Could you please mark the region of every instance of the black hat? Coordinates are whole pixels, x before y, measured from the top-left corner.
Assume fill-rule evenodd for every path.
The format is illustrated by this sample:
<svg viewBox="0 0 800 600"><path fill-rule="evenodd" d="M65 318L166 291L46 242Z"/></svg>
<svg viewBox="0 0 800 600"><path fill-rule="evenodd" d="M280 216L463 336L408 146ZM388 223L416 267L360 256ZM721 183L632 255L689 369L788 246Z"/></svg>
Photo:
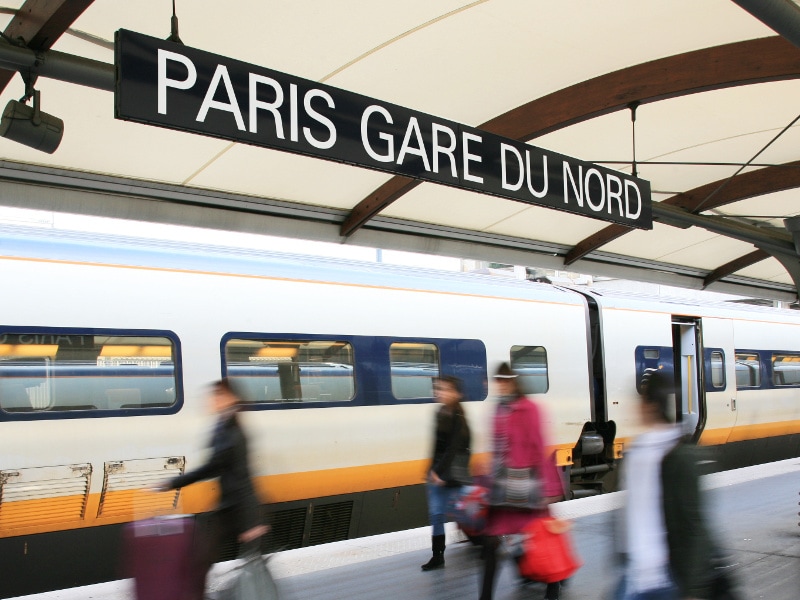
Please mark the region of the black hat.
<svg viewBox="0 0 800 600"><path fill-rule="evenodd" d="M494 376L495 378L504 379L513 379L517 377L517 374L513 372L507 362L502 362L498 367Z"/></svg>

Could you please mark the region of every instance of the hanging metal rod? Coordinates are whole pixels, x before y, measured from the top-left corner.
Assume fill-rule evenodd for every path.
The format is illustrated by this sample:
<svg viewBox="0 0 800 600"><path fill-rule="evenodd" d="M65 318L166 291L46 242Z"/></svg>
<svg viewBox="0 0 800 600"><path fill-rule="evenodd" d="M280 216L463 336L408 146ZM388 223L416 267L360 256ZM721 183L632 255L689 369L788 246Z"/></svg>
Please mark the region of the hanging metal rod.
<svg viewBox="0 0 800 600"><path fill-rule="evenodd" d="M793 44L800 47L800 6L789 0L734 0L734 2Z"/></svg>
<svg viewBox="0 0 800 600"><path fill-rule="evenodd" d="M12 71L25 71L40 77L50 78L107 91L113 91L115 83L115 66L111 64L51 50L37 53L27 48L14 45L4 40L0 40L0 68Z"/></svg>

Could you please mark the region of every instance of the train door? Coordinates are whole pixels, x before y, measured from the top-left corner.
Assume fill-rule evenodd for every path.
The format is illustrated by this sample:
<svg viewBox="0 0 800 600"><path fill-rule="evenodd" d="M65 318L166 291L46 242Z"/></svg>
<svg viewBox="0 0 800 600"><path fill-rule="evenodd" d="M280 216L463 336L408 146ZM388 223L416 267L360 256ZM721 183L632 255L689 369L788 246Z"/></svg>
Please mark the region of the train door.
<svg viewBox="0 0 800 600"><path fill-rule="evenodd" d="M700 416L705 412L703 408L704 398L702 394L702 340L700 319L681 317L673 317L672 323L675 387L676 391L675 398L676 405L675 412L676 421L681 424L685 433L699 437L703 424Z"/></svg>

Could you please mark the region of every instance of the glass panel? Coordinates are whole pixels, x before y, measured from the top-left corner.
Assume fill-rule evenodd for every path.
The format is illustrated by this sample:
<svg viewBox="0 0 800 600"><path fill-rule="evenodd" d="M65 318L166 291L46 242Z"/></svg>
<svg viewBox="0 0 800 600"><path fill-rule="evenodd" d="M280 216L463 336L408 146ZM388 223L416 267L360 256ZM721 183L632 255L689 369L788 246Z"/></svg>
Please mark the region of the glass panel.
<svg viewBox="0 0 800 600"><path fill-rule="evenodd" d="M712 386L715 388L724 388L725 386L724 361L722 352L716 351L712 351L710 357Z"/></svg>
<svg viewBox="0 0 800 600"><path fill-rule="evenodd" d="M0 408L8 412L111 410L165 407L173 405L176 400L176 389L173 341L164 337L112 335L48 334L44 333L26 334L0 334Z"/></svg>
<svg viewBox="0 0 800 600"><path fill-rule="evenodd" d="M759 355L750 353L738 353L735 355L736 361L735 369L736 371L736 380L737 388L760 387L761 383L761 373Z"/></svg>
<svg viewBox="0 0 800 600"><path fill-rule="evenodd" d="M796 386L800 385L800 354L772 354L773 378L773 384L777 386Z"/></svg>
<svg viewBox="0 0 800 600"><path fill-rule="evenodd" d="M660 354L658 349L649 348L644 350L643 355L645 359L652 360L658 360Z"/></svg>
<svg viewBox="0 0 800 600"><path fill-rule="evenodd" d="M391 379L392 392L396 399L410 399L433 398L433 380L440 375L439 356L437 345L426 343L392 343L390 347Z"/></svg>
<svg viewBox="0 0 800 600"><path fill-rule="evenodd" d="M522 392L528 394L545 394L549 388L547 358L546 350L540 346L513 346L510 353L511 367L519 376L519 384Z"/></svg>
<svg viewBox="0 0 800 600"><path fill-rule="evenodd" d="M252 403L299 402L346 402L352 400L355 390L353 349L349 343L340 341L313 340L231 339L225 345L226 374L242 396L243 401Z"/></svg>

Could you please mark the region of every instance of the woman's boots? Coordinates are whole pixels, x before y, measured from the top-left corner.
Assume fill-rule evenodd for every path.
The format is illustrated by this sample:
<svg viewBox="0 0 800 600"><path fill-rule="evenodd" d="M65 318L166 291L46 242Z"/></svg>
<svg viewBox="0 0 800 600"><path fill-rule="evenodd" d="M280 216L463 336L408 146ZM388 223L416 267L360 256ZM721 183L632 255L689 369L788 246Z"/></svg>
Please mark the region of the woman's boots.
<svg viewBox="0 0 800 600"><path fill-rule="evenodd" d="M445 550L445 534L437 535L432 536L432 558L425 564L420 567L424 571L428 571L445 567L445 563L443 555Z"/></svg>
<svg viewBox="0 0 800 600"><path fill-rule="evenodd" d="M561 582L555 582L547 585L544 598L546 600L559 600L559 595L561 586Z"/></svg>

